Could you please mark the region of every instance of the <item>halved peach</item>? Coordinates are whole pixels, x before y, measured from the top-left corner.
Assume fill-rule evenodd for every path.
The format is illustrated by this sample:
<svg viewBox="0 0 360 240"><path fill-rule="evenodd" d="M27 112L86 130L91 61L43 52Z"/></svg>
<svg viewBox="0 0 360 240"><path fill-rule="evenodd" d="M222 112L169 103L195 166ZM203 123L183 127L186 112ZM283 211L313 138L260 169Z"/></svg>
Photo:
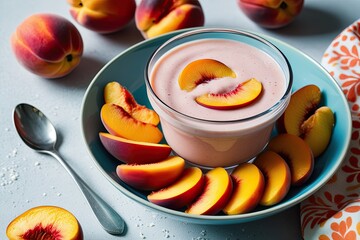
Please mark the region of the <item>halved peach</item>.
<svg viewBox="0 0 360 240"><path fill-rule="evenodd" d="M262 173L259 168L255 165L251 163L243 163L236 167L231 174L232 179L234 187L233 192L229 201L225 207L224 206L223 212L229 215L245 213L248 212L257 206L261 199L263 194L265 183L264 177Z"/></svg>
<svg viewBox="0 0 360 240"><path fill-rule="evenodd" d="M297 136L290 134L281 134L271 139L267 147L267 149L271 150L275 152L285 159L290 169L291 175L291 184L294 186L298 186L304 183L311 175L313 171L314 165L314 159L312 151L309 145L301 138Z"/></svg>
<svg viewBox="0 0 360 240"><path fill-rule="evenodd" d="M145 123L149 123L155 125L159 125L160 119L158 115L155 111L137 103L137 102L133 95L123 86L119 83L114 81L115 82L110 82L105 86L104 91L104 97L105 103L112 103L116 104L120 106L133 117L137 120Z"/></svg>
<svg viewBox="0 0 360 240"><path fill-rule="evenodd" d="M153 203L162 206L172 209L179 209L188 205L200 194L203 189L204 183L205 182L203 174L200 168L195 167L191 167L185 169L182 174L181 177L172 184L165 188L153 192L147 196L148 200Z"/></svg>
<svg viewBox="0 0 360 240"><path fill-rule="evenodd" d="M198 0L174 0L170 1L158 0L144 0L139 2L136 9L135 16L135 20L136 26L145 38L151 38L170 32L181 29L203 26L204 24L204 13Z"/></svg>
<svg viewBox="0 0 360 240"><path fill-rule="evenodd" d="M184 69L183 69L178 78L178 84L182 90L191 91L197 86L201 84L215 79L227 77L235 78L236 74L233 70L223 63L219 61L212 59L199 59L189 63Z"/></svg>
<svg viewBox="0 0 360 240"><path fill-rule="evenodd" d="M262 91L262 86L261 82L254 78L253 78L241 83L234 89L228 92L222 93L209 93L196 97L196 102L201 105L209 108L218 109L234 109L242 107L252 103L254 101L259 97Z"/></svg>
<svg viewBox="0 0 360 240"><path fill-rule="evenodd" d="M280 202L287 194L290 188L291 178L291 173L289 168L287 164L283 158L278 154L272 151L268 150L268 151L263 152L254 160L254 164L261 170L264 175L265 179L265 186L264 193L260 201L260 204L266 206L270 206Z"/></svg>
<svg viewBox="0 0 360 240"><path fill-rule="evenodd" d="M18 239L60 239L79 240L83 239L83 235L81 227L78 221L74 215L67 210L59 207L53 206L39 206L30 209L26 211L18 216L8 225L6 230L6 234L8 238L13 240Z"/></svg>
<svg viewBox="0 0 360 240"><path fill-rule="evenodd" d="M334 115L331 109L326 106L324 106L317 109L314 114L305 121L301 126L301 130L303 134L302 137L309 145L312 150L314 156L316 157L322 154L326 149L331 139L332 133L334 127L335 121Z"/></svg>
<svg viewBox="0 0 360 240"><path fill-rule="evenodd" d="M127 112L121 107L115 104L107 103L102 106L100 114L102 122L105 127L110 134L121 137L131 140L145 142L155 143L159 143L163 137L162 133L159 128L152 124L146 123L139 121L134 118Z"/></svg>
<svg viewBox="0 0 360 240"><path fill-rule="evenodd" d="M181 175L185 167L185 161L181 157L175 156L171 156L163 161L149 164L122 164L117 166L116 171L119 178L127 184L131 186L140 190L149 190L151 191L160 189L170 185L178 179Z"/></svg>
<svg viewBox="0 0 360 240"><path fill-rule="evenodd" d="M232 181L229 175L225 169L220 167L218 167L211 170L205 174L205 186L203 191L187 209L186 213L192 214L207 215L211 215L216 214L222 210L227 203L231 195L233 186Z"/></svg>
<svg viewBox="0 0 360 240"><path fill-rule="evenodd" d="M306 119L311 115L312 115L317 108L321 100L321 92L318 86L311 84L312 85L307 85L299 89L292 94L290 101L283 115L280 119L278 123L279 128L282 131L298 136L302 135L301 126Z"/></svg>
<svg viewBox="0 0 360 240"><path fill-rule="evenodd" d="M145 164L157 162L166 159L170 155L171 151L171 147L166 144L156 144L152 143L135 141L112 135L108 133L100 132L99 135L102 144L109 153L113 156L119 160L128 164Z"/></svg>

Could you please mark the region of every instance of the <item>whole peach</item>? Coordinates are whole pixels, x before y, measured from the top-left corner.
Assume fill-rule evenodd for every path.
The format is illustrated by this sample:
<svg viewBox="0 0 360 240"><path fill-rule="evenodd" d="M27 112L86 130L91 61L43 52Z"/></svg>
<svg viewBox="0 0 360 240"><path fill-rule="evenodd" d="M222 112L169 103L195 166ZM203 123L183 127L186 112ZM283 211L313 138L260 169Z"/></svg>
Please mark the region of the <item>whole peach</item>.
<svg viewBox="0 0 360 240"><path fill-rule="evenodd" d="M52 14L34 14L23 21L16 29L11 38L11 43L13 51L19 63L31 72L45 78L57 78L62 77L68 74L79 64L83 51L83 43L81 35L75 26L68 20L60 16Z"/></svg>
<svg viewBox="0 0 360 240"><path fill-rule="evenodd" d="M283 27L287 25L295 19L295 17L299 15L303 8L304 0L238 0L238 4L241 9L249 19L261 26L265 28L273 29Z"/></svg>
<svg viewBox="0 0 360 240"><path fill-rule="evenodd" d="M78 23L87 28L93 31L100 33L110 33L118 31L127 25L134 17L136 6L135 0L70 0L66 1L71 5L70 12L72 16Z"/></svg>
<svg viewBox="0 0 360 240"><path fill-rule="evenodd" d="M145 38L150 38L169 32L176 30L193 27L203 26L205 19L202 8L198 0L175 0L171 1L165 0L142 0L136 10L135 15L136 26Z"/></svg>

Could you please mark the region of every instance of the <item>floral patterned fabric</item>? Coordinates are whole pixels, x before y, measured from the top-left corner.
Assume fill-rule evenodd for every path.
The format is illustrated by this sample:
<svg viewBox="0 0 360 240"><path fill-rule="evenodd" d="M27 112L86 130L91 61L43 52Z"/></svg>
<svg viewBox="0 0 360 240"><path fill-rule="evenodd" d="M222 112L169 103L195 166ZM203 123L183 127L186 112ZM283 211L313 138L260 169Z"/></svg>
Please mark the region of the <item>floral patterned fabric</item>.
<svg viewBox="0 0 360 240"><path fill-rule="evenodd" d="M349 103L352 116L352 127L353 127L349 151L341 166L335 175L328 181L326 185L308 199L301 203L301 221L304 240L311 239L326 240L331 239L338 240L342 239L351 240L360 239L360 18L347 28L336 37L326 51L322 59L322 64L331 74L341 87Z"/></svg>

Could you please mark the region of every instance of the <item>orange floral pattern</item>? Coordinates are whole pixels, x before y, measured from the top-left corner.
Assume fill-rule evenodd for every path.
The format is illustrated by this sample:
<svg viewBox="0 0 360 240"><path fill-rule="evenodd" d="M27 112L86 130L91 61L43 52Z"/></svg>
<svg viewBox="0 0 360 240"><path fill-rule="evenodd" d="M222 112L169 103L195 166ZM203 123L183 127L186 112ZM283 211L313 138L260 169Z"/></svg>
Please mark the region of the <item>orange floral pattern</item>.
<svg viewBox="0 0 360 240"><path fill-rule="evenodd" d="M303 239L334 240L353 240L360 239L360 18L337 36L325 52L322 60L322 64L340 85L349 103L353 119L352 126L353 127L350 146L347 156L340 168L333 178L327 182L323 188L303 202L300 208Z"/></svg>

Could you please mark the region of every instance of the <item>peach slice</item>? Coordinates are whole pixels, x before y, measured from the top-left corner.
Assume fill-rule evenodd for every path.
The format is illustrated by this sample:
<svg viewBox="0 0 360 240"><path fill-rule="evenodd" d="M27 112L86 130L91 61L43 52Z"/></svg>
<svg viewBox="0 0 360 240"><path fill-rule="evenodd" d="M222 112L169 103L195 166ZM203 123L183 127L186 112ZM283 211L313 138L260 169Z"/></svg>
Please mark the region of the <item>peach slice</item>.
<svg viewBox="0 0 360 240"><path fill-rule="evenodd" d="M65 209L59 207L53 206L37 206L39 207L32 208L17 216L14 220L10 222L6 230L6 234L9 239L60 239L79 240L83 239L83 235L81 227L78 221L74 215Z"/></svg>
<svg viewBox="0 0 360 240"><path fill-rule="evenodd" d="M158 144L143 142L134 141L112 135L108 133L100 132L99 135L102 144L109 153L113 156L119 160L128 164L145 164L157 162L166 159L170 155L171 151L171 147L166 144Z"/></svg>
<svg viewBox="0 0 360 240"><path fill-rule="evenodd" d="M170 157L162 161L156 163L146 164L122 164L117 166L116 171L119 178L127 184L131 186L140 190L148 190L152 191L161 189L171 184L180 177L185 167L185 160L180 157L176 156L170 156Z"/></svg>
<svg viewBox="0 0 360 240"><path fill-rule="evenodd" d="M239 214L248 212L257 206L261 199L263 194L265 183L264 177L262 173L259 168L255 165L251 163L243 163L236 167L231 174L234 186L233 192L231 197L229 201L225 207L224 206L223 212L229 215Z"/></svg>
<svg viewBox="0 0 360 240"><path fill-rule="evenodd" d="M319 106L321 99L321 90L315 85L308 85L301 88L292 94L291 99L287 108L277 124L279 131L293 134L302 138L308 143L313 151L314 158L322 154L325 150L331 138L333 127L335 122L333 113L330 108L325 106L324 108ZM313 130L314 127L317 130Z"/></svg>
<svg viewBox="0 0 360 240"><path fill-rule="evenodd" d="M137 102L133 95L123 86L117 82L109 82L104 89L104 97L105 103L111 103L116 104L120 106L133 117L138 120L145 123L149 123L155 125L159 125L160 119L158 115L155 111L137 103Z"/></svg>
<svg viewBox="0 0 360 240"><path fill-rule="evenodd" d="M188 205L200 194L203 189L205 179L202 172L200 168L195 167L185 168L180 178L175 182L167 187L153 192L147 196L148 200L153 203L158 205L172 209L179 209Z"/></svg>
<svg viewBox="0 0 360 240"><path fill-rule="evenodd" d="M227 77L235 78L236 74L233 70L223 63L219 61L212 59L200 59L194 61L190 63L183 69L178 78L178 84L182 90L191 91L197 86L201 84L215 79Z"/></svg>
<svg viewBox="0 0 360 240"><path fill-rule="evenodd" d="M209 108L218 109L234 109L242 107L247 105L251 103L257 99L260 95L262 91L262 86L261 82L254 78L251 79L239 84L236 88L228 92L222 93L209 93L196 97L196 102L201 105Z"/></svg>
<svg viewBox="0 0 360 240"><path fill-rule="evenodd" d="M134 118L127 112L121 107L115 104L107 103L102 106L100 114L102 122L105 127L110 134L121 137L131 140L145 142L155 143L159 143L163 136L159 128L151 124L146 123L139 121Z"/></svg>
<svg viewBox="0 0 360 240"><path fill-rule="evenodd" d="M326 149L331 139L333 129L335 122L334 115L331 109L326 106L324 106L317 109L314 114L310 117L301 125L301 129L303 134L303 138L309 145L312 150L314 156L316 157L322 154Z"/></svg>
<svg viewBox="0 0 360 240"><path fill-rule="evenodd" d="M229 175L225 169L220 167L218 167L211 170L205 174L205 185L204 190L187 209L186 213L192 214L205 215L211 215L216 214L222 210L227 203L232 193L233 186L232 181Z"/></svg>
<svg viewBox="0 0 360 240"><path fill-rule="evenodd" d="M281 134L271 139L267 147L267 148L275 152L285 159L290 169L291 175L291 185L296 186L302 185L311 175L313 171L314 165L314 159L312 151L308 144L301 138L297 136L290 134Z"/></svg>
<svg viewBox="0 0 360 240"><path fill-rule="evenodd" d="M255 159L254 164L261 170L264 175L265 179L265 186L264 193L260 201L260 204L266 206L271 206L275 204L280 202L286 195L290 189L291 179L291 173L289 167L286 162L281 156L276 153L269 150L262 153Z"/></svg>
<svg viewBox="0 0 360 240"><path fill-rule="evenodd" d="M307 85L299 89L292 94L289 104L279 122L279 126L282 131L298 136L302 135L301 126L304 121L316 110L321 100L321 92L318 86L311 84L313 85Z"/></svg>

